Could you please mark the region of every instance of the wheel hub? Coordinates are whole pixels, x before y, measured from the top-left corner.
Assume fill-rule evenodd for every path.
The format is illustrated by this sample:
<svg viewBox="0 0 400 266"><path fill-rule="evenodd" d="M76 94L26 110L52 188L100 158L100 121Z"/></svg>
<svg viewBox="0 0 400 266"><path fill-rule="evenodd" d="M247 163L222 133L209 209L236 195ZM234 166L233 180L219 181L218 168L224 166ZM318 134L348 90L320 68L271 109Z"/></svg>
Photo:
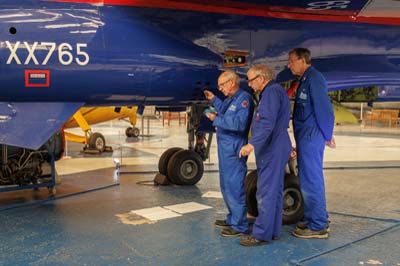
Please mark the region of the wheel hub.
<svg viewBox="0 0 400 266"><path fill-rule="evenodd" d="M191 160L187 160L182 164L181 169L182 176L186 179L191 179L195 177L198 171L198 168L195 162L196 161Z"/></svg>

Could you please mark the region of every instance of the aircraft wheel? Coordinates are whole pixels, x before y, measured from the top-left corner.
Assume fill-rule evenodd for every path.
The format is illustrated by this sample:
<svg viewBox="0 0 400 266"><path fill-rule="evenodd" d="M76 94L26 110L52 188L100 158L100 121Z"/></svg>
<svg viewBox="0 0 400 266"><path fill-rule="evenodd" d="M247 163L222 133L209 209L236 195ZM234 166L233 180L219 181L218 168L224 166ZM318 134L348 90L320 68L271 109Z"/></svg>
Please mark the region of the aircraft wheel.
<svg viewBox="0 0 400 266"><path fill-rule="evenodd" d="M140 133L140 132L139 128L135 127L133 129L133 137L139 137Z"/></svg>
<svg viewBox="0 0 400 266"><path fill-rule="evenodd" d="M132 136L132 132L133 128L132 127L128 127L128 129L127 127L125 131L126 137L131 137Z"/></svg>
<svg viewBox="0 0 400 266"><path fill-rule="evenodd" d="M182 150L175 153L171 158L168 164L167 170L168 174L168 178L174 183L180 185L193 185L197 183L201 178L204 171L204 167L202 159L199 154L193 151L187 150Z"/></svg>
<svg viewBox="0 0 400 266"><path fill-rule="evenodd" d="M177 152L183 150L182 148L178 147L172 147L174 148L170 148L165 151L164 152L161 156L159 160L158 168L160 174L166 175L168 174L167 170L168 164L172 156Z"/></svg>
<svg viewBox="0 0 400 266"><path fill-rule="evenodd" d="M298 176L291 174L286 174L284 182L283 201L283 224L293 224L299 221L304 215L303 205L303 201L300 189L299 183ZM251 216L257 217L258 213L256 196L257 186L257 172L258 171L254 170L247 175L245 181L246 201L248 212Z"/></svg>
<svg viewBox="0 0 400 266"><path fill-rule="evenodd" d="M91 134L89 138L89 148L92 149L99 150L100 152L104 152L106 145L105 139L103 135L100 133L96 132L92 134Z"/></svg>
<svg viewBox="0 0 400 266"><path fill-rule="evenodd" d="M296 223L303 218L304 214L303 201L299 183L299 177L295 175L291 174L286 174L284 183L283 202L283 224L292 224Z"/></svg>
<svg viewBox="0 0 400 266"><path fill-rule="evenodd" d="M140 135L140 131L139 128L135 127L134 128L132 127L128 127L125 132L126 136L129 137L138 137Z"/></svg>

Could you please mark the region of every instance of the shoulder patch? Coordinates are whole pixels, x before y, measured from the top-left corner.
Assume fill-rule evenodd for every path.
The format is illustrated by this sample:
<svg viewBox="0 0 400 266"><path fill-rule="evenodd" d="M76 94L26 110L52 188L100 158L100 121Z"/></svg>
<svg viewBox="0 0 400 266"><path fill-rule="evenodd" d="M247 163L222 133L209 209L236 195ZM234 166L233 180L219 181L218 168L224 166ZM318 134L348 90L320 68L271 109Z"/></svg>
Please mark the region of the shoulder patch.
<svg viewBox="0 0 400 266"><path fill-rule="evenodd" d="M243 100L241 104L243 108L247 108L248 104L248 102L249 101L245 100L244 101Z"/></svg>

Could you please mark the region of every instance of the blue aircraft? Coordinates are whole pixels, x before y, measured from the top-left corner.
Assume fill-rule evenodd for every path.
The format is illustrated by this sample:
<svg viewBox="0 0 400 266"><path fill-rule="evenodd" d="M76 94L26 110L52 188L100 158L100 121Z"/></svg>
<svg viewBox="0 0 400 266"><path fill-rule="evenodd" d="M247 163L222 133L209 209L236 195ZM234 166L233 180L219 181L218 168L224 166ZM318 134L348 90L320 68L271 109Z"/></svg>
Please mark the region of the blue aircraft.
<svg viewBox="0 0 400 266"><path fill-rule="evenodd" d="M288 52L295 47L307 47L312 51L313 63L326 77L330 91L365 86L398 86L400 82L400 2L393 0L380 1L374 0L323 1L313 0L231 0L221 1L199 0L24 0L1 0L0 5L0 128L1 160L0 185L19 185L36 184L44 163L60 158L62 154L62 135L60 128L82 105L109 106L155 105L161 108L178 109L190 106L189 149L171 148L162 155L159 162L160 172L179 184L196 184L203 174L203 161L208 156L204 133L197 128L202 125L201 115L206 103L202 92L205 87L217 92L216 80L221 71L231 68L244 76L250 65L261 63L269 65L276 71L278 81L283 82L294 79L286 67Z"/></svg>

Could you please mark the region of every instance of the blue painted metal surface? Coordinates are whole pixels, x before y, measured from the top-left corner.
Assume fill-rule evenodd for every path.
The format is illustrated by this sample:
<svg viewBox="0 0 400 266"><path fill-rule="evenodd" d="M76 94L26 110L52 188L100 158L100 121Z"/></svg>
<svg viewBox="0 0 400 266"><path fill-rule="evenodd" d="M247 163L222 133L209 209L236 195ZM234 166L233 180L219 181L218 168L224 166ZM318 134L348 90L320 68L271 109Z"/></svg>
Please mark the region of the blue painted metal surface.
<svg viewBox="0 0 400 266"><path fill-rule="evenodd" d="M212 4L203 4L201 11L191 9L181 10L163 8L146 6L127 1L115 1L116 5L110 5L105 1L85 1L100 4L76 3L64 0L40 1L23 0L19 1L5 0L0 3L0 25L3 30L0 48L0 102L77 102L89 105L141 105L184 106L204 102L203 89L208 88L216 92L216 78L224 68L224 54L230 51L241 51L247 54L247 65L232 68L243 76L251 64L263 63L271 66L277 72L279 81L294 79L286 70L287 52L297 46L306 46L312 50L313 64L326 76L330 91L370 85L397 85L400 81L399 55L400 37L399 26L370 23L315 21L302 18L304 7L316 2L308 1L298 2L290 0L265 2L265 8L280 6L289 8L288 19L225 12L230 4L259 4L261 1L237 1L227 3L217 14L212 11ZM342 8L341 18L346 12L359 11L367 1L341 1L348 3ZM0 133L15 132L7 121ZM28 135L23 122L18 122L21 134ZM184 5L201 4L201 1L183 1ZM323 14L327 10L321 9L312 12ZM299 18L293 20L293 12L298 12ZM35 111L27 106L28 111ZM21 142L17 145L27 146Z"/></svg>
<svg viewBox="0 0 400 266"><path fill-rule="evenodd" d="M3 29L16 28L17 34L6 34L3 42L7 40L12 45L19 41L19 47L16 51L20 64L13 57L7 65L11 49L4 44L0 50L2 71L1 78L2 91L0 99L4 101L80 101L89 104L113 104L117 102L158 104L167 102L180 103L202 99L201 94L193 95L208 84L215 88L215 78L222 67L222 54L228 50L242 50L251 52L249 63L268 63L279 73L286 66L287 52L295 46L307 46L312 50L315 63L326 76L333 89L339 89L361 85L384 85L399 81L399 66L387 58L397 58L400 37L399 26L302 21L161 9L108 6L99 7L85 4L26 1L18 6L26 4L29 13L18 13L18 7L1 9L4 18L0 20ZM27 69L51 69L51 82L49 88L25 88L23 71ZM34 54L39 64L27 59L27 48L25 42L31 47L38 41ZM90 59L86 65L79 65L75 60L84 60L86 56L78 53L77 43L88 45L81 48L80 53L86 53ZM43 65L50 46L41 42L55 43L57 47L47 63ZM63 48L64 56L60 59L61 52L57 49L63 43L71 44L72 49ZM68 52L72 55L72 62L65 65L61 63L69 60ZM247 67L236 69L243 74ZM5 1L4 6L11 6L10 1ZM290 1L285 3L290 6Z"/></svg>

